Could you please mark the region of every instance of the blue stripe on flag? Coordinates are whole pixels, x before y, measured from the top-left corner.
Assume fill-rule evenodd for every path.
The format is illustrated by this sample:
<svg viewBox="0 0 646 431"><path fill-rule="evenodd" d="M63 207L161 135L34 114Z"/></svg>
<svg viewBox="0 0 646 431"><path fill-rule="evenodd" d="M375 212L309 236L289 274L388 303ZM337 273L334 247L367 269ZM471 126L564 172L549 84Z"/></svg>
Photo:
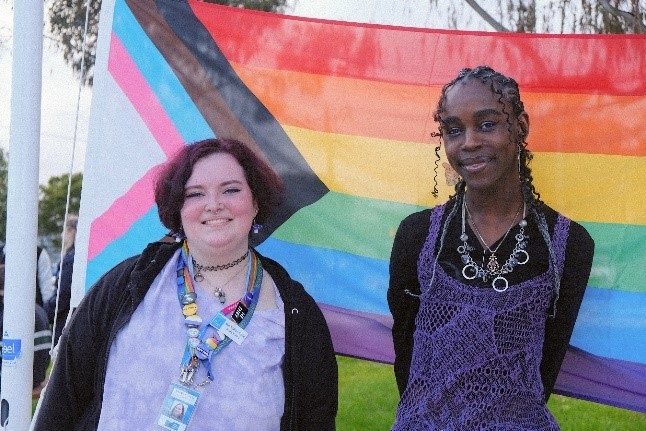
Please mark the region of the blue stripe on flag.
<svg viewBox="0 0 646 431"><path fill-rule="evenodd" d="M127 50L175 126L185 142L192 142L214 136L214 132L210 128L186 91L164 58L148 37L123 0L116 1L113 25L113 30Z"/></svg>
<svg viewBox="0 0 646 431"><path fill-rule="evenodd" d="M85 290L89 289L102 275L119 263L129 257L140 254L149 243L160 239L169 231L160 224L157 210L157 206L153 205L151 209L139 219L133 223L127 231L120 237L114 240L107 245L104 250L87 263Z"/></svg>
<svg viewBox="0 0 646 431"><path fill-rule="evenodd" d="M613 290L588 286L584 298L571 341L572 345L591 353L600 356L622 360L642 363L646 362L646 316L644 312L646 308L646 297L644 293Z"/></svg>
<svg viewBox="0 0 646 431"><path fill-rule="evenodd" d="M391 316L386 301L386 294L389 274L387 261L355 255L336 250L286 242L271 237L257 247L258 251L282 264L294 279L302 283L306 289L314 298L318 302L352 310Z"/></svg>

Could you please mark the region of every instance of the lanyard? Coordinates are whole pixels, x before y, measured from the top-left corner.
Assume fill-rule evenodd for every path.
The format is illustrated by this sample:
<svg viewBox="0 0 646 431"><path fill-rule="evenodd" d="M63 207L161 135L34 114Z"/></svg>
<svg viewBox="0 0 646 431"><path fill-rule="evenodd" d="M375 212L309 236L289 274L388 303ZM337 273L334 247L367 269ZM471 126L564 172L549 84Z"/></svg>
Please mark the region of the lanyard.
<svg viewBox="0 0 646 431"><path fill-rule="evenodd" d="M185 320L186 332L188 337L181 365L180 383L190 387L193 383L193 377L199 366L200 362L204 362L207 369L208 380L200 384L208 383L214 379L211 368L211 362L214 356L232 341L241 342L247 334L243 330L250 321L258 301L262 282L262 265L256 254L249 250L249 256L247 272L247 288L244 296L238 301L226 307L215 315L206 325L202 326L202 319L198 314L197 297L189 264L189 250L187 241L184 241L177 263L177 295ZM218 336L205 337L209 327L215 328ZM225 316L232 312L232 321Z"/></svg>

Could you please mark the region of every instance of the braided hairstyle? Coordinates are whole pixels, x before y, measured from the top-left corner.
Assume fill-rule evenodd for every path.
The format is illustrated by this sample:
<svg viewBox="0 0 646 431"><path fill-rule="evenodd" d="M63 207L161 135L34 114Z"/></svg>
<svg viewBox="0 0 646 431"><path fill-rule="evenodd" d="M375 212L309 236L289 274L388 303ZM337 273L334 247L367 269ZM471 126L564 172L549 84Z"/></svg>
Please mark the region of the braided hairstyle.
<svg viewBox="0 0 646 431"><path fill-rule="evenodd" d="M488 86L492 92L497 95L503 111L507 118L508 130L512 130L512 122L519 117L524 110L524 105L520 98L519 88L516 81L494 70L488 66L479 66L475 68L465 68L460 71L456 78L443 86L440 98L433 116L438 126L438 131L431 135L442 139L442 126L441 114L445 113L446 92L457 83L475 79ZM519 174L521 182L521 189L525 202L539 209L541 203L540 196L533 184L533 179L529 165L534 155L528 150L526 140L527 134L524 130L517 134L516 144L520 158L519 169ZM466 183L461 178L455 187L456 194L460 195L465 192ZM437 185L437 168L440 158L439 152L441 144L435 147L436 159L436 171L435 182ZM512 111L508 112L507 106L511 106ZM436 193L436 186L433 191Z"/></svg>
<svg viewBox="0 0 646 431"><path fill-rule="evenodd" d="M433 195L437 198L437 174L440 158L440 152L442 137L442 122L441 115L445 112L446 92L457 83L475 79L488 86L492 93L498 96L498 100L505 115L509 131L512 131L513 122L524 112L524 105L520 97L519 86L515 80L500 73L488 66L478 66L474 68L463 68L454 79L443 86L436 110L433 116L435 121L438 125L438 131L431 135L439 139L438 145L434 148L436 157ZM527 130L521 130L515 137L519 158L519 174L523 199L528 206L536 221L540 232L548 247L551 266L554 270L554 282L556 295L552 309L552 317L556 311L556 302L559 296L560 276L557 272L555 254L542 208L543 204L539 194L535 188L529 164L533 157L527 146ZM438 255L441 250L449 223L456 215L464 197L466 189L466 183L461 177L455 187L455 194L450 197L455 203L448 215L441 234ZM511 105L511 113L507 107ZM515 136L511 132L510 136Z"/></svg>

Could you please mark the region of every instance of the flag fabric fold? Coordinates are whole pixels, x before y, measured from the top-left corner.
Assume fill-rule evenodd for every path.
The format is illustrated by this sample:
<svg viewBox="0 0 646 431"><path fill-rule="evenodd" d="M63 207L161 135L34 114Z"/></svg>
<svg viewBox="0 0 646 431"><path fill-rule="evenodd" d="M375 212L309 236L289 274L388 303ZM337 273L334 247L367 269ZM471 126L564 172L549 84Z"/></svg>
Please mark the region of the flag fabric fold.
<svg viewBox="0 0 646 431"><path fill-rule="evenodd" d="M368 25L299 18L214 5L193 0L104 0L79 230L86 243L76 250L88 256L76 264L82 290L88 288L108 269L166 233L158 221L152 192L156 168L183 145L209 136L239 138L270 162L286 184L286 200L266 226L257 248L283 264L312 294L328 319L337 353L387 363L394 360L386 295L390 249L399 222L410 213L445 201L452 191L445 183L443 168L434 164L436 143L432 115L442 85L454 77L461 68L487 64L518 80L532 123L529 145L535 156L532 167L537 188L546 202L584 225L595 239L596 251L589 286L556 389L558 393L646 412L646 195L634 190L646 177L646 126L642 120L646 107L646 36L497 34ZM439 181L440 199L431 196L435 176Z"/></svg>

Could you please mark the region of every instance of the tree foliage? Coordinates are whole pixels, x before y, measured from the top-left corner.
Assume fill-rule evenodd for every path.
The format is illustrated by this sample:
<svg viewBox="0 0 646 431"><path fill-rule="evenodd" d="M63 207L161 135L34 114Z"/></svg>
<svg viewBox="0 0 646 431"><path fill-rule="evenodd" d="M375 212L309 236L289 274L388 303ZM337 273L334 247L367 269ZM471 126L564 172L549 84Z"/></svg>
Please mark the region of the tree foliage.
<svg viewBox="0 0 646 431"><path fill-rule="evenodd" d="M40 185L40 195L38 221L38 236L44 236L50 239L56 247L60 247L60 241L66 206L68 189L68 173L63 175L51 177L46 185ZM8 153L0 147L0 242L4 244L6 236L7 210L8 175ZM76 173L71 176L69 212L79 214L82 180L82 173Z"/></svg>
<svg viewBox="0 0 646 431"><path fill-rule="evenodd" d="M38 229L39 235L50 238L55 247L60 247L67 200L69 174L62 174L64 175L51 177L46 185L40 185L40 198L38 220ZM69 213L74 213L78 215L80 204L83 173L75 173L71 176L69 207Z"/></svg>
<svg viewBox="0 0 646 431"><path fill-rule="evenodd" d="M48 11L50 31L56 39L63 52L63 57L66 62L86 85L92 85L98 33L99 15L102 0L52 0ZM204 0L207 2L269 12L283 12L286 4L286 0ZM84 42L86 15L88 23L84 49Z"/></svg>
<svg viewBox="0 0 646 431"><path fill-rule="evenodd" d="M464 0L475 13L497 31L509 31L525 33L536 33L609 34L633 34L646 32L646 3L642 0L497 0L493 1L481 0ZM464 5L460 2L452 2L449 8L456 14ZM431 4L438 5L438 0L429 0Z"/></svg>
<svg viewBox="0 0 646 431"><path fill-rule="evenodd" d="M202 0L209 3L232 6L267 12L283 12L286 5L286 0Z"/></svg>
<svg viewBox="0 0 646 431"><path fill-rule="evenodd" d="M50 29L63 53L63 57L66 62L83 82L84 84L91 85L92 83L98 33L99 13L102 0L53 0L50 5L48 13ZM87 15L87 37L85 31Z"/></svg>

